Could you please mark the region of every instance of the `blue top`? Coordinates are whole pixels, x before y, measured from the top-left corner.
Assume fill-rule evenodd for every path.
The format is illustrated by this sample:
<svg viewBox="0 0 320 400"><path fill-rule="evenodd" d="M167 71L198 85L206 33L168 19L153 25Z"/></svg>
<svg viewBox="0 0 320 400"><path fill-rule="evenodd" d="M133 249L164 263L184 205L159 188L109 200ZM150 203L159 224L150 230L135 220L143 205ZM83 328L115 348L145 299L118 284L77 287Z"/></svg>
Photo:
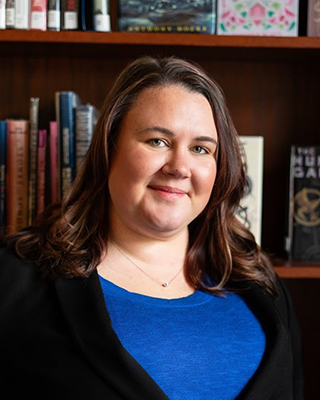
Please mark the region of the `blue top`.
<svg viewBox="0 0 320 400"><path fill-rule="evenodd" d="M265 335L259 322L239 295L232 293L227 293L225 298L199 291L187 297L167 300L129 292L100 277L102 287L108 311L112 322L112 326L123 346L148 373L171 400L233 400L241 391L256 371L262 359L266 345Z"/></svg>

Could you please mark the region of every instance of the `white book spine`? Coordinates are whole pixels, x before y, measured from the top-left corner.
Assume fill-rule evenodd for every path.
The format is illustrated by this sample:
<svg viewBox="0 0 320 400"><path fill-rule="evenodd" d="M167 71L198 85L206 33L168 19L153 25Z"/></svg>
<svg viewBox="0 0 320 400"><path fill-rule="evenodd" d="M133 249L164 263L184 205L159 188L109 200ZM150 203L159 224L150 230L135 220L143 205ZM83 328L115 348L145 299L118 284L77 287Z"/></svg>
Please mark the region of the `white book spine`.
<svg viewBox="0 0 320 400"><path fill-rule="evenodd" d="M30 7L30 0L15 0L15 29L29 29L29 25Z"/></svg>
<svg viewBox="0 0 320 400"><path fill-rule="evenodd" d="M109 0L94 0L93 4L94 10L93 9L94 18L94 30L97 31L103 32L107 32L111 31L111 26L109 10Z"/></svg>
<svg viewBox="0 0 320 400"><path fill-rule="evenodd" d="M5 17L6 29L11 29L15 28L15 0L6 0L6 4L5 6L6 8L5 13Z"/></svg>
<svg viewBox="0 0 320 400"><path fill-rule="evenodd" d="M59 31L61 27L61 15L60 4L60 0L49 0L48 3L48 7L47 26L48 30L52 30Z"/></svg>
<svg viewBox="0 0 320 400"><path fill-rule="evenodd" d="M263 187L263 173L264 151L264 138L261 136L240 136L240 140L242 144L245 153L244 156L248 186L248 191L241 201L241 208L238 214L239 219L244 223L254 236L258 245L261 245L262 219Z"/></svg>
<svg viewBox="0 0 320 400"><path fill-rule="evenodd" d="M4 0L0 0L0 29L6 29L6 1Z"/></svg>

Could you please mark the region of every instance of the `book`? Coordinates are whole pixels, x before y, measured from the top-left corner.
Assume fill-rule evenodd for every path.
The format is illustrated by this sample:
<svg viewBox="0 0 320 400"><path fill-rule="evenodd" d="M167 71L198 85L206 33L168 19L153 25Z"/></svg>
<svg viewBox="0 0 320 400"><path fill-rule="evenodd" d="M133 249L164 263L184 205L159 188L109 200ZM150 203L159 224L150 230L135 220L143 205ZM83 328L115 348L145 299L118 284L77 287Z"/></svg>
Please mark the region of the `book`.
<svg viewBox="0 0 320 400"><path fill-rule="evenodd" d="M43 31L47 30L47 0L30 0L30 29L33 30L43 30Z"/></svg>
<svg viewBox="0 0 320 400"><path fill-rule="evenodd" d="M70 191L75 174L75 109L80 103L79 95L72 91L64 91L59 93L60 133L60 147L61 169L61 196L63 200Z"/></svg>
<svg viewBox="0 0 320 400"><path fill-rule="evenodd" d="M215 33L216 9L216 0L187 1L183 0L169 0L156 2L152 0L119 0L118 27L119 31L140 32L167 32L209 34Z"/></svg>
<svg viewBox="0 0 320 400"><path fill-rule="evenodd" d="M0 0L0 29L6 29L6 0Z"/></svg>
<svg viewBox="0 0 320 400"><path fill-rule="evenodd" d="M14 29L15 27L15 0L6 0L6 17L5 15L6 21L6 29Z"/></svg>
<svg viewBox="0 0 320 400"><path fill-rule="evenodd" d="M76 132L75 146L76 162L76 174L79 172L82 162L86 154L89 147L98 117L98 111L95 106L89 104L77 106L75 110Z"/></svg>
<svg viewBox="0 0 320 400"><path fill-rule="evenodd" d="M247 192L241 201L239 210L237 214L238 219L249 229L254 236L258 245L261 245L262 219L263 179L264 146L264 138L261 136L240 136L243 152L242 156L245 167L248 190Z"/></svg>
<svg viewBox="0 0 320 400"><path fill-rule="evenodd" d="M61 150L60 141L61 143L60 134L60 91L56 91L55 94L54 100L55 108L55 119L57 126L57 169L58 173L56 179L57 177L57 200L60 201L61 199Z"/></svg>
<svg viewBox="0 0 320 400"><path fill-rule="evenodd" d="M81 30L86 31L93 31L93 0L80 0L79 7L79 12L80 16L79 19L79 26Z"/></svg>
<svg viewBox="0 0 320 400"><path fill-rule="evenodd" d="M60 0L48 0L48 9L47 14L48 12L47 19L47 28L48 30L59 31L61 27L61 15L60 4Z"/></svg>
<svg viewBox="0 0 320 400"><path fill-rule="evenodd" d="M290 259L303 260L320 260L320 146L299 146L293 145L291 148L289 178L288 208L287 225L287 235L285 243L285 248Z"/></svg>
<svg viewBox="0 0 320 400"><path fill-rule="evenodd" d="M36 203L37 199L36 195L37 185L36 187L37 171L37 144L38 130L39 108L39 98L37 97L30 98L29 124L29 169L28 192L28 224L31 225L36 215Z"/></svg>
<svg viewBox="0 0 320 400"><path fill-rule="evenodd" d="M51 203L55 203L59 201L60 196L58 196L58 192L60 189L58 178L60 172L57 164L58 158L58 126L56 121L49 121L49 148L50 166L49 170L50 182L50 199Z"/></svg>
<svg viewBox="0 0 320 400"><path fill-rule="evenodd" d="M7 122L1 119L0 124L0 230L4 230L6 225L6 184L7 152Z"/></svg>
<svg viewBox="0 0 320 400"><path fill-rule="evenodd" d="M15 23L14 28L16 29L20 29L25 30L29 29L30 23L29 25L30 15L30 0L15 0Z"/></svg>
<svg viewBox="0 0 320 400"><path fill-rule="evenodd" d="M61 29L64 30L78 30L79 28L79 0L61 0Z"/></svg>
<svg viewBox="0 0 320 400"><path fill-rule="evenodd" d="M299 0L277 0L279 1L267 0L261 1L257 0L242 2L231 0L217 0L217 35L247 35L270 36L298 36L298 24Z"/></svg>
<svg viewBox="0 0 320 400"><path fill-rule="evenodd" d="M307 36L312 36L316 37L320 36L320 4L319 0L308 0L308 4L307 25Z"/></svg>
<svg viewBox="0 0 320 400"><path fill-rule="evenodd" d="M7 120L7 232L10 234L18 231L27 226L28 218L28 172L29 122L28 120L12 120Z"/></svg>
<svg viewBox="0 0 320 400"><path fill-rule="evenodd" d="M45 191L46 193L45 187L46 165L46 156L47 134L47 129L38 129L37 158L37 215L44 211L45 207Z"/></svg>
<svg viewBox="0 0 320 400"><path fill-rule="evenodd" d="M109 0L93 0L93 23L94 29L95 31L106 32L111 31L111 26L109 8Z"/></svg>

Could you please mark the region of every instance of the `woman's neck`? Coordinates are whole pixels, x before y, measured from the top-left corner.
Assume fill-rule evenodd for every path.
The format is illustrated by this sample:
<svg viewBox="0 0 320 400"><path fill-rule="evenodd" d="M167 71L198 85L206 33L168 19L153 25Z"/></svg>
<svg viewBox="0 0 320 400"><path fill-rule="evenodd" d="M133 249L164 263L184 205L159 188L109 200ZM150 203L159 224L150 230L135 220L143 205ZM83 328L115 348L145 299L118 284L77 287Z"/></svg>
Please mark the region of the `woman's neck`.
<svg viewBox="0 0 320 400"><path fill-rule="evenodd" d="M168 238L156 238L144 237L134 234L120 235L118 231L117 234L111 234L108 243L107 251L98 268L99 274L119 286L130 291L154 297L171 298L184 297L194 292L194 290L187 281L184 268L185 264L185 259L188 243L188 235L185 233Z"/></svg>

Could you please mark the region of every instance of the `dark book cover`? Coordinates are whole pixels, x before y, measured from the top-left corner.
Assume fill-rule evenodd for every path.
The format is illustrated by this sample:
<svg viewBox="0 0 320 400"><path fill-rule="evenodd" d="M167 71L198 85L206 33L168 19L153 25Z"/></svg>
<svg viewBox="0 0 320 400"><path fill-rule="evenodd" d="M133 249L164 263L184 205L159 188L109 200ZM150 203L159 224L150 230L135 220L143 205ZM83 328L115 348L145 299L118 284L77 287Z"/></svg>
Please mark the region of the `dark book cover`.
<svg viewBox="0 0 320 400"><path fill-rule="evenodd" d="M287 226L288 224L288 234L286 244L286 248L289 258L300 260L320 260L320 146L292 146L291 150L290 169L289 198L289 208Z"/></svg>
<svg viewBox="0 0 320 400"><path fill-rule="evenodd" d="M139 32L183 33L192 33L211 34L215 33L216 13L216 0L192 0L188 1L182 0L161 0L157 1L149 0L119 0L118 26L120 31Z"/></svg>
<svg viewBox="0 0 320 400"><path fill-rule="evenodd" d="M0 124L0 230L4 230L6 223L6 178L7 156L7 122L1 119Z"/></svg>
<svg viewBox="0 0 320 400"><path fill-rule="evenodd" d="M28 199L28 225L31 225L36 215L36 202L37 194L36 196L37 168L37 141L38 133L39 111L39 97L31 97L30 100L29 123L29 166Z"/></svg>
<svg viewBox="0 0 320 400"><path fill-rule="evenodd" d="M65 198L70 191L75 174L75 109L80 103L79 95L72 91L64 91L59 94L60 137L61 181L61 195L62 199Z"/></svg>

